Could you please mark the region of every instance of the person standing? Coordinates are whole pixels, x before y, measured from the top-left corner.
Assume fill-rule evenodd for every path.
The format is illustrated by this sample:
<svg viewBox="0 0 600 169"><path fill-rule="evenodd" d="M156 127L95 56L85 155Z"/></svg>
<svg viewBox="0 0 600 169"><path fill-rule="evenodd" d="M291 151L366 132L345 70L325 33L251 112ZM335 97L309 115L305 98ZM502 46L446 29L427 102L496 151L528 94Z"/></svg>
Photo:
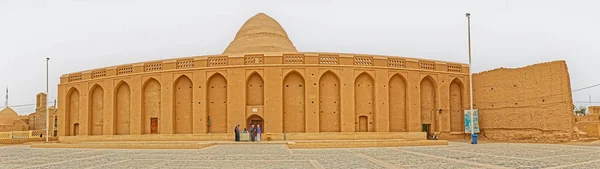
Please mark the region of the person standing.
<svg viewBox="0 0 600 169"><path fill-rule="evenodd" d="M235 140L236 142L240 141L240 133L239 126L241 125L237 125L234 130L235 134Z"/></svg>
<svg viewBox="0 0 600 169"><path fill-rule="evenodd" d="M257 125L257 133L256 137L258 142L262 141L261 140L261 133L262 131L260 125Z"/></svg>
<svg viewBox="0 0 600 169"><path fill-rule="evenodd" d="M250 134L249 132L250 136L250 141L256 141L254 140L255 138L254 139L255 128L253 124L252 123L250 130Z"/></svg>

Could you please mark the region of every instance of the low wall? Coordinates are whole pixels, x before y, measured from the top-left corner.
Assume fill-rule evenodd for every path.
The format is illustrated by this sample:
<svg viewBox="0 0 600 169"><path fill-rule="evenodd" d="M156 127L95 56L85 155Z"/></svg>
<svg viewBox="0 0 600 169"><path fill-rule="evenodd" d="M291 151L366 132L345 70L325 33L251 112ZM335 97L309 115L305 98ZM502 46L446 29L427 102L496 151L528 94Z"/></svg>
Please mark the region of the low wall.
<svg viewBox="0 0 600 169"><path fill-rule="evenodd" d="M544 142L552 143L557 142L563 142L575 139L573 129L575 118L573 111L573 103L571 93L570 80L566 63L562 61L549 62L537 64L521 68L511 69L502 68L484 72L473 75L473 86L474 108L479 109L481 136L494 140Z"/></svg>
<svg viewBox="0 0 600 169"><path fill-rule="evenodd" d="M600 137L600 121L582 121L576 123L576 127L580 130L584 132L585 132L585 136L592 137Z"/></svg>
<svg viewBox="0 0 600 169"><path fill-rule="evenodd" d="M285 135L281 133L263 133L261 139L265 141L297 140L363 140L386 139L422 140L426 140L426 133L422 132L337 132L327 133L286 133ZM61 143L92 142L117 141L234 141L234 133L219 133L217 134L168 134L146 135L112 135L90 136L62 136L58 138Z"/></svg>

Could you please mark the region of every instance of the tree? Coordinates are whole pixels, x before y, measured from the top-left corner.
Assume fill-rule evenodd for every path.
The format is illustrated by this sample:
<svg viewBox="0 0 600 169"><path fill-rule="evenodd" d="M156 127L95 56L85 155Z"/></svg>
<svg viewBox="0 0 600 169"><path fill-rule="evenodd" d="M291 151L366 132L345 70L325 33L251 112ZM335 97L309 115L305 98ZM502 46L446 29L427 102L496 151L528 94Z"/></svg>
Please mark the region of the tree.
<svg viewBox="0 0 600 169"><path fill-rule="evenodd" d="M575 115L580 116L584 116L586 114L586 110L587 108L583 106L578 107L580 108L575 108L575 107L574 105Z"/></svg>

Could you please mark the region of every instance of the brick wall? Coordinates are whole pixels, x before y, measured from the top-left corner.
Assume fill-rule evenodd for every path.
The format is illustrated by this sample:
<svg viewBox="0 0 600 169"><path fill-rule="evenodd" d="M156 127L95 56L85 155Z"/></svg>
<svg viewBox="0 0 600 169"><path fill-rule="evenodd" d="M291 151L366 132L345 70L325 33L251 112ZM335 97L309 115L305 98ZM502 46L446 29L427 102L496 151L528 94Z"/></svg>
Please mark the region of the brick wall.
<svg viewBox="0 0 600 169"><path fill-rule="evenodd" d="M511 69L502 68L484 72L473 75L474 107L480 111L480 127L482 131L482 136L490 139L510 141L519 140L538 142L564 142L572 139L573 128L575 121L569 76L566 64L563 60L537 64L521 68Z"/></svg>

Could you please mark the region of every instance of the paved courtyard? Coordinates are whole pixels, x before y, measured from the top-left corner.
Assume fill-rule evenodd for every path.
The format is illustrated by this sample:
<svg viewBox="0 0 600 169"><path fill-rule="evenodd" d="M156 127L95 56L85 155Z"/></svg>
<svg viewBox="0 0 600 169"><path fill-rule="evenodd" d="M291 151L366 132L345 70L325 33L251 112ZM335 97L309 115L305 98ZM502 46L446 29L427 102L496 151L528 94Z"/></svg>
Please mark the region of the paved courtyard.
<svg viewBox="0 0 600 169"><path fill-rule="evenodd" d="M473 145L462 143L451 142L449 146L382 148L314 149L287 149L285 145L275 144L241 144L219 145L203 149L193 150L163 150L99 149L55 149L29 148L29 146L0 146L0 168L166 168L437 168L600 168L600 146L551 145L547 144L491 143Z"/></svg>

